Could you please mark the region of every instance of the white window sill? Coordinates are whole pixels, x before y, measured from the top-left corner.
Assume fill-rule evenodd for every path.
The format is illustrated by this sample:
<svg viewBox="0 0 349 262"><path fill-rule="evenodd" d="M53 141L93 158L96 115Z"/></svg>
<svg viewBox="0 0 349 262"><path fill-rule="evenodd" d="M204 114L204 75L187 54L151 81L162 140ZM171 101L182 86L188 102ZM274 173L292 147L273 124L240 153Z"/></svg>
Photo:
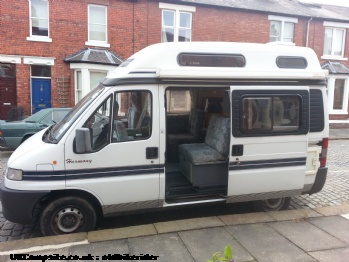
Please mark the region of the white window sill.
<svg viewBox="0 0 349 262"><path fill-rule="evenodd" d="M44 42L52 42L52 38L41 36L29 36L31 37L27 37L26 40L29 41Z"/></svg>
<svg viewBox="0 0 349 262"><path fill-rule="evenodd" d="M89 41L85 42L85 45L91 46L104 47L109 48L110 46L110 44L104 42L92 41Z"/></svg>
<svg viewBox="0 0 349 262"><path fill-rule="evenodd" d="M347 58L336 56L324 55L320 57L322 58L321 59L331 60L335 60L346 61L349 59Z"/></svg>
<svg viewBox="0 0 349 262"><path fill-rule="evenodd" d="M332 115L346 115L349 113L347 111L343 110L340 110L336 111L329 111L329 114Z"/></svg>

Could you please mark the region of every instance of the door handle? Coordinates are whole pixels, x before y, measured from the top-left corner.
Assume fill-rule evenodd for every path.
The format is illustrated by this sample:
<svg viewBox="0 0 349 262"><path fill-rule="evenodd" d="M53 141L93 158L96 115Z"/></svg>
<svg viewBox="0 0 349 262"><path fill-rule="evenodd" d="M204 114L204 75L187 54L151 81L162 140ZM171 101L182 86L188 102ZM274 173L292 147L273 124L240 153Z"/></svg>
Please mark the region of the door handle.
<svg viewBox="0 0 349 262"><path fill-rule="evenodd" d="M146 159L157 159L158 157L158 147L147 147L146 150Z"/></svg>
<svg viewBox="0 0 349 262"><path fill-rule="evenodd" d="M232 156L242 156L243 154L243 145L233 145L232 148Z"/></svg>

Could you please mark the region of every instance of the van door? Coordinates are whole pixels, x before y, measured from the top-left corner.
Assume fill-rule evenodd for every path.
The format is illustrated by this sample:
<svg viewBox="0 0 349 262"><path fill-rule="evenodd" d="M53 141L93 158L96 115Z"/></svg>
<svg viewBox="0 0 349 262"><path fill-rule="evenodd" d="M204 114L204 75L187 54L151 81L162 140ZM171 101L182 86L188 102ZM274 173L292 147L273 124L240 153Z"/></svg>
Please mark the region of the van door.
<svg viewBox="0 0 349 262"><path fill-rule="evenodd" d="M233 86L230 88L232 101L232 130L228 188L228 197L227 202L237 202L288 197L302 193L305 177L309 122L309 87L303 86L251 86L245 87Z"/></svg>
<svg viewBox="0 0 349 262"><path fill-rule="evenodd" d="M104 97L102 102L95 106L84 118L81 122L80 127L90 130L91 144L91 152L80 154L71 151L69 143L66 146L66 187L79 189L87 191L96 196L102 204L104 215L125 211L159 207L159 175L165 168L159 165L159 121L157 112L159 111L158 90L157 85L147 89L139 89L123 87L121 91L115 89Z"/></svg>

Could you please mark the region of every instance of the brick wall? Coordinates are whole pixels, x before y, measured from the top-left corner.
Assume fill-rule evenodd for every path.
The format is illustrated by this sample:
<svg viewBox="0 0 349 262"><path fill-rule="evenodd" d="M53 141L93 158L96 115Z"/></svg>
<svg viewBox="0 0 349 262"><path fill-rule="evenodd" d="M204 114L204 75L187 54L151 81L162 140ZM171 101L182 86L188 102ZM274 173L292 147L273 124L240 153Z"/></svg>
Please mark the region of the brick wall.
<svg viewBox="0 0 349 262"><path fill-rule="evenodd" d="M51 57L55 58L55 64L52 68L52 107L59 107L67 104L62 102L60 80L64 82L65 89L68 85L67 105L72 107L75 103L74 94L74 75L68 64L62 60L68 56L86 47L85 43L88 37L88 4L99 4L108 6L108 41L111 45L110 49L124 60L134 53L151 44L161 42L161 11L158 0L139 0L135 2L128 0L61 0L49 1L50 36L53 43L27 41L26 39L29 35L29 5L28 0L18 0L16 1L2 1L1 21L0 32L1 54L6 54L24 56L30 56ZM209 7L202 5L197 5L192 17L192 41L227 41L264 43L269 42L269 28L270 24L267 13L250 12L217 7ZM18 105L23 106L30 110L30 65L18 64L17 69L17 85ZM320 58L323 52L324 34L323 21L314 18L310 21L308 46L314 49L318 56L321 63L326 62ZM303 18L298 18L298 22L295 27L294 43L299 46L305 46L308 20ZM349 47L349 37L346 37L346 47ZM342 62L349 66L349 61Z"/></svg>

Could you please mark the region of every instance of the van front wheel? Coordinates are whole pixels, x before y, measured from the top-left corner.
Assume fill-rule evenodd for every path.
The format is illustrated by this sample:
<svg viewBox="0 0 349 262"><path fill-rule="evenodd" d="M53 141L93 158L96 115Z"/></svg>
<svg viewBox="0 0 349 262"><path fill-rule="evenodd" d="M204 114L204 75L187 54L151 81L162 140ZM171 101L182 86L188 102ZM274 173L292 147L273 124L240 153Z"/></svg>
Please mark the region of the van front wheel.
<svg viewBox="0 0 349 262"><path fill-rule="evenodd" d="M283 197L285 198L280 198L270 199L264 200L254 201L254 209L258 212L262 212L275 211L284 210L288 209L291 199L291 197Z"/></svg>
<svg viewBox="0 0 349 262"><path fill-rule="evenodd" d="M83 199L78 197L69 196L56 199L47 205L43 210L41 214L39 222L41 231L43 235L47 236L90 231L93 230L96 224L96 213L94 207L90 203Z"/></svg>

